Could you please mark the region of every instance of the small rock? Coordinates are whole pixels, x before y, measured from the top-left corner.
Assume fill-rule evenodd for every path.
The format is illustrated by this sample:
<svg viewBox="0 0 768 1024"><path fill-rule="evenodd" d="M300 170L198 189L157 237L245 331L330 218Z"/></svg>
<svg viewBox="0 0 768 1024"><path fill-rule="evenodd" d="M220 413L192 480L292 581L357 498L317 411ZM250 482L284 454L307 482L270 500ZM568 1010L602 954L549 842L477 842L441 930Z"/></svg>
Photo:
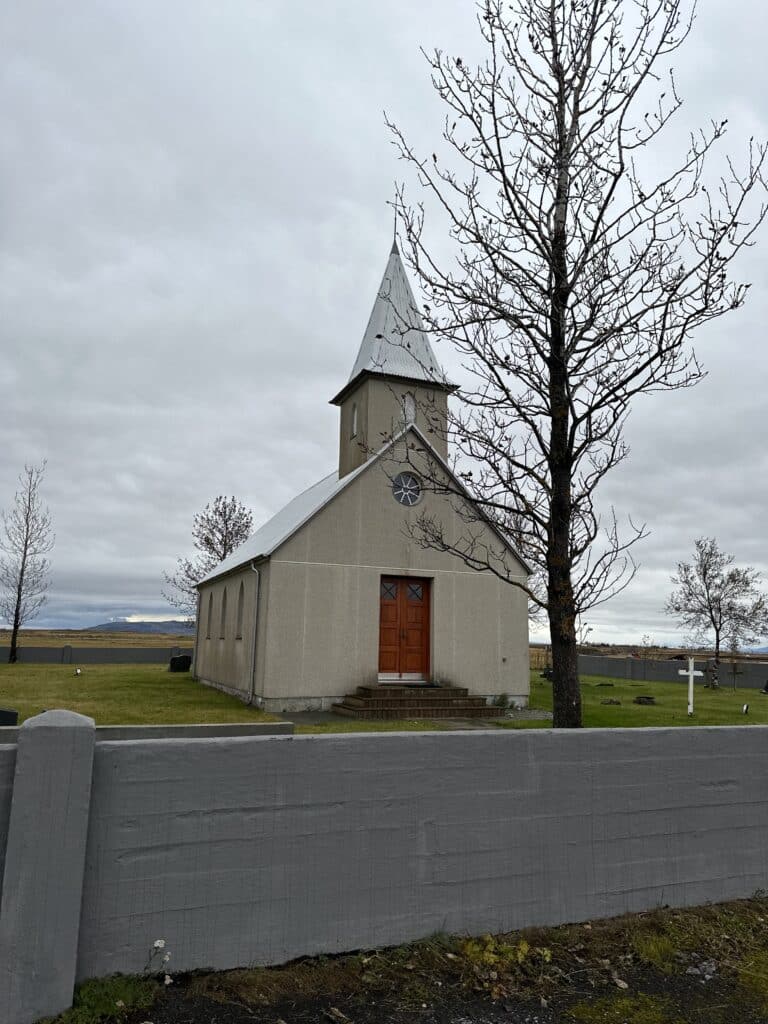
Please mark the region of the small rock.
<svg viewBox="0 0 768 1024"><path fill-rule="evenodd" d="M700 976L700 972L698 967L694 966L689 966L685 972L687 975Z"/></svg>

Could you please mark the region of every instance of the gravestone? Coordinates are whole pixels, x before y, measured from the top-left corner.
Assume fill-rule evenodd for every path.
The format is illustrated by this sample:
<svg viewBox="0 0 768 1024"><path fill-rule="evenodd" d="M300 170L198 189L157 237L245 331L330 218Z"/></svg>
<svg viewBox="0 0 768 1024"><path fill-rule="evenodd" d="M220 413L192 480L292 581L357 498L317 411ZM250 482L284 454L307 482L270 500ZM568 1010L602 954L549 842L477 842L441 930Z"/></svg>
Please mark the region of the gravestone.
<svg viewBox="0 0 768 1024"><path fill-rule="evenodd" d="M635 697L633 702L640 705L655 705L656 701L654 696L648 695L639 695Z"/></svg>
<svg viewBox="0 0 768 1024"><path fill-rule="evenodd" d="M191 666L191 656L187 654L170 657L169 671L174 672L186 672L190 670Z"/></svg>

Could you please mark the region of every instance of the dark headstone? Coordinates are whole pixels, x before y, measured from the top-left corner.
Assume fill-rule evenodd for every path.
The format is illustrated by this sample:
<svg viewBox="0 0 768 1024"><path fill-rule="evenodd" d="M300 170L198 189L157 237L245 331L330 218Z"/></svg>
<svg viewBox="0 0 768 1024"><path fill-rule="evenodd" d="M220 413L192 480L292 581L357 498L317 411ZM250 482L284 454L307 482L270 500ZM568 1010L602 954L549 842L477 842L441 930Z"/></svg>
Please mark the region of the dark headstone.
<svg viewBox="0 0 768 1024"><path fill-rule="evenodd" d="M635 697L633 702L640 705L655 705L656 701L654 696L646 695L639 695Z"/></svg>
<svg viewBox="0 0 768 1024"><path fill-rule="evenodd" d="M614 687L615 684L612 682L601 682L596 684L597 687Z"/></svg>
<svg viewBox="0 0 768 1024"><path fill-rule="evenodd" d="M18 711L6 708L0 708L0 726L14 726L18 725Z"/></svg>
<svg viewBox="0 0 768 1024"><path fill-rule="evenodd" d="M192 657L187 654L185 655L179 655L170 658L169 667L169 671L174 672L186 672L190 670Z"/></svg>
<svg viewBox="0 0 768 1024"><path fill-rule="evenodd" d="M617 699L613 698L607 698L609 699L604 699L600 701L601 705L621 705L621 701Z"/></svg>

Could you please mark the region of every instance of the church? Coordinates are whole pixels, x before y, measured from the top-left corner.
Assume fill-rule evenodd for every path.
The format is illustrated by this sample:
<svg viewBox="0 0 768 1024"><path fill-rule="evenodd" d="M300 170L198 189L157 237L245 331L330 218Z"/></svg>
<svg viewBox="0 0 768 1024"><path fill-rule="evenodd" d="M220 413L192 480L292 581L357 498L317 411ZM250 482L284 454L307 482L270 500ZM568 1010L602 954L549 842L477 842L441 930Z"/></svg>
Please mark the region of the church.
<svg viewBox="0 0 768 1024"><path fill-rule="evenodd" d="M434 356L395 242L349 380L330 401L339 408L338 468L295 497L199 583L194 673L197 680L233 694L268 711L333 710L356 717L426 717L430 708L441 717L486 716L498 712L498 704L526 704L529 691L527 599L521 590L501 581L493 572L470 568L459 556L419 543L418 525L426 521L438 523L442 536L460 540L470 523L473 540L502 562L506 572L525 581L530 570L500 531L470 510L469 494L450 468L445 427L451 386Z"/></svg>

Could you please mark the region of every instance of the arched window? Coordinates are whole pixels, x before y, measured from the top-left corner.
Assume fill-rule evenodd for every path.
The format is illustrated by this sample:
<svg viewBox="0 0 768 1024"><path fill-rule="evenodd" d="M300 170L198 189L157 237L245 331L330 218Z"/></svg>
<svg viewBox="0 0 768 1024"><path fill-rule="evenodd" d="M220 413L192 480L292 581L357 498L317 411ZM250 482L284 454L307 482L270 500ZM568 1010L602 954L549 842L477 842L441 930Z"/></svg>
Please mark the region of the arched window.
<svg viewBox="0 0 768 1024"><path fill-rule="evenodd" d="M357 403L353 403L351 413L351 421L350 438L356 437L358 432L358 410Z"/></svg>
<svg viewBox="0 0 768 1024"><path fill-rule="evenodd" d="M213 606L213 597L212 593L209 593L208 604L207 616L207 620L206 639L210 639L211 637L212 616Z"/></svg>
<svg viewBox="0 0 768 1024"><path fill-rule="evenodd" d="M221 609L220 630L219 636L221 639L225 638L225 632L227 608L227 590L225 586L223 593Z"/></svg>
<svg viewBox="0 0 768 1024"><path fill-rule="evenodd" d="M415 396L409 392L404 397L404 415L405 423L408 425L415 423L416 413L416 405Z"/></svg>
<svg viewBox="0 0 768 1024"><path fill-rule="evenodd" d="M236 620L236 639L242 639L242 638L244 603L244 582L241 580L239 588L238 596Z"/></svg>

